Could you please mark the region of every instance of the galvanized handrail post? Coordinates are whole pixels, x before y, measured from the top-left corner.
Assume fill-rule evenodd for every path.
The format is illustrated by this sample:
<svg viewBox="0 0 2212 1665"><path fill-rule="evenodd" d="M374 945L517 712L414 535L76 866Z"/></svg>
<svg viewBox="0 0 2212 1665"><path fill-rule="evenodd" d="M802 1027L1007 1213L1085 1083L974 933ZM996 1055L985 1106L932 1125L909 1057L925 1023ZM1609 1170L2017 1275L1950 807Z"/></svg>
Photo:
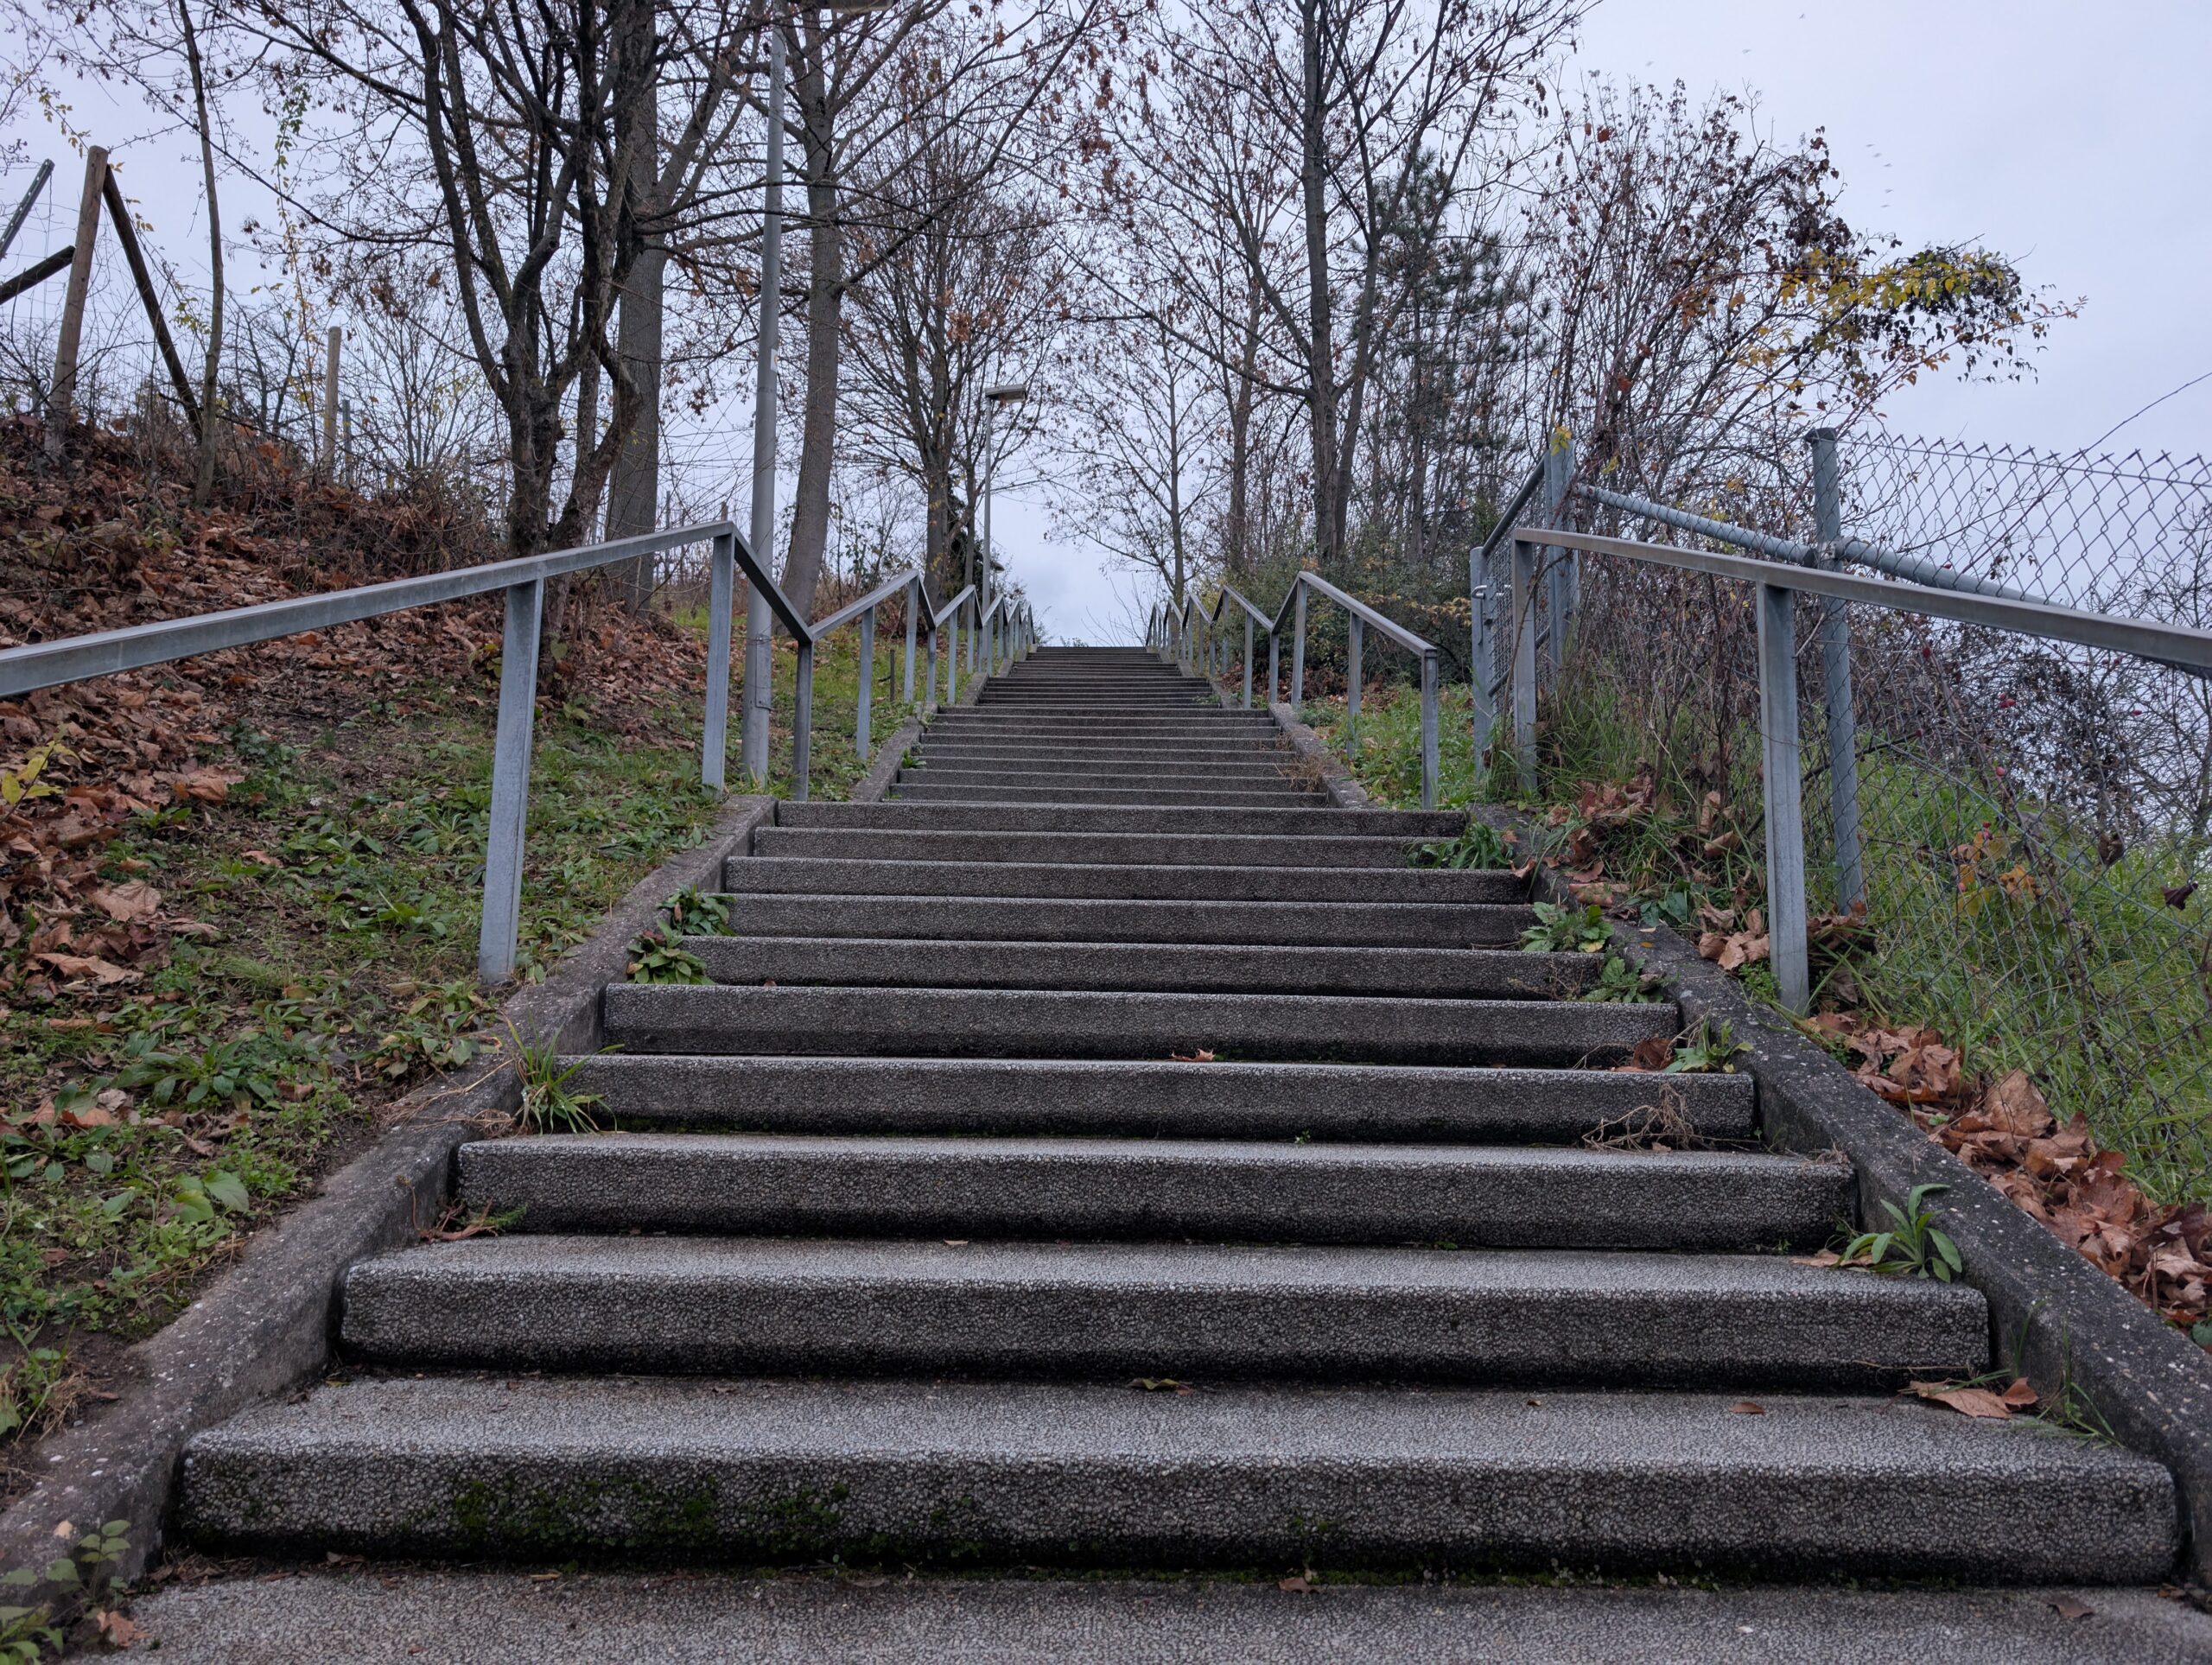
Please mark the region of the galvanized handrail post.
<svg viewBox="0 0 2212 1665"><path fill-rule="evenodd" d="M1513 744L1522 791L1532 789L1536 777L1535 730L1537 709L1535 601L1536 545L1516 537L1512 547L1512 618L1514 629L1512 676Z"/></svg>
<svg viewBox="0 0 2212 1665"><path fill-rule="evenodd" d="M934 621L925 635L926 655L923 705L925 712L935 709L937 688L938 646L938 629Z"/></svg>
<svg viewBox="0 0 2212 1665"><path fill-rule="evenodd" d="M521 888L543 590L543 580L536 578L511 587L505 592L499 691L486 836L485 876L479 951L479 975L488 983L501 983L513 975L517 961Z"/></svg>
<svg viewBox="0 0 2212 1665"><path fill-rule="evenodd" d="M914 695L914 665L916 649L920 581L917 579L908 588L904 602L905 621L902 668L902 698L904 702L912 704Z"/></svg>
<svg viewBox="0 0 2212 1665"><path fill-rule="evenodd" d="M808 799L810 767L810 732L814 682L815 652L813 643L801 639L797 646L792 751L793 768L792 802L804 802Z"/></svg>
<svg viewBox="0 0 2212 1665"><path fill-rule="evenodd" d="M1497 683L1494 662L1495 615L1492 586L1486 581L1471 588L1471 720L1474 778L1478 785L1484 778L1484 753L1495 737L1497 716L1493 694Z"/></svg>
<svg viewBox="0 0 2212 1665"><path fill-rule="evenodd" d="M1244 638L1243 664L1243 709L1251 709L1254 677L1255 621L1248 612L1244 619Z"/></svg>
<svg viewBox="0 0 2212 1665"><path fill-rule="evenodd" d="M1564 666L1574 611L1579 601L1579 553L1552 547L1547 557L1549 620L1549 659L1554 672ZM1554 444L1545 456L1543 494L1547 524L1560 525L1574 467L1572 442Z"/></svg>
<svg viewBox="0 0 2212 1665"><path fill-rule="evenodd" d="M947 645L944 703L949 706L957 704L958 661L960 648L959 609L956 607L947 620ZM971 630L969 639L972 645L973 634Z"/></svg>
<svg viewBox="0 0 2212 1665"><path fill-rule="evenodd" d="M1440 771L1438 717L1438 656L1433 648L1421 656L1421 742L1422 769L1421 808L1427 811L1436 808Z"/></svg>
<svg viewBox="0 0 2212 1665"><path fill-rule="evenodd" d="M1840 907L1847 908L1865 899L1855 730L1855 716L1847 604L1835 597L1822 597L1820 617L1826 741ZM1808 435L1812 452L1815 537L1819 544L1833 547L1842 539L1842 495L1835 430L1823 428ZM1835 559L1808 550L1807 564L1833 568Z"/></svg>
<svg viewBox="0 0 2212 1665"><path fill-rule="evenodd" d="M726 786L728 710L730 677L734 569L734 530L715 535L710 544L707 679L702 728L702 781L708 789L721 792Z"/></svg>
<svg viewBox="0 0 2212 1665"><path fill-rule="evenodd" d="M1348 738L1356 749L1358 742L1357 726L1360 714L1362 685L1363 682L1363 621L1355 613L1348 616L1348 646L1346 710Z"/></svg>
<svg viewBox="0 0 2212 1665"><path fill-rule="evenodd" d="M1770 952L1784 1007L1802 1016L1809 1007L1802 779L1794 631L1794 592L1779 585L1763 582L1758 586L1758 645L1764 773Z"/></svg>
<svg viewBox="0 0 2212 1665"><path fill-rule="evenodd" d="M1290 705L1294 717L1302 714L1304 670L1304 657L1307 601L1306 591L1302 575L1294 581L1295 592Z"/></svg>
<svg viewBox="0 0 2212 1665"><path fill-rule="evenodd" d="M862 613L860 620L859 670L856 694L855 740L857 754L864 761L868 758L870 748L870 724L875 628L875 608L870 608Z"/></svg>

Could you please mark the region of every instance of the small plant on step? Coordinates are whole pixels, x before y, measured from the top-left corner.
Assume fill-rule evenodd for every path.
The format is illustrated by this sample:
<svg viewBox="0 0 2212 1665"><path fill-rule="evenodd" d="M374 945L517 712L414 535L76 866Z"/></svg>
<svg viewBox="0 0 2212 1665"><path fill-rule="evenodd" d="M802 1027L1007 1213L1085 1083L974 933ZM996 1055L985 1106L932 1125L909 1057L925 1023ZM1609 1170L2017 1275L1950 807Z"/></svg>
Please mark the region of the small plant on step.
<svg viewBox="0 0 2212 1665"><path fill-rule="evenodd" d="M556 1044L524 1041L510 1025L509 1034L523 1087L519 1118L523 1126L536 1133L582 1133L600 1130L590 1109L601 1102L601 1095L575 1091L569 1084L587 1061L580 1058L563 1067Z"/></svg>
<svg viewBox="0 0 2212 1665"><path fill-rule="evenodd" d="M1750 1052L1749 1045L1734 1040L1730 1025L1701 1020L1695 1029L1677 1039L1673 1057L1661 1073L1734 1073L1736 1060Z"/></svg>
<svg viewBox="0 0 2212 1665"><path fill-rule="evenodd" d="M1453 839L1430 842L1421 846L1414 854L1414 865L1424 867L1461 869L1510 867L1512 864L1510 836L1485 822L1471 817L1465 830Z"/></svg>
<svg viewBox="0 0 2212 1665"><path fill-rule="evenodd" d="M1949 1282L1962 1271L1962 1260L1954 1242L1933 1223L1933 1214L1923 1206L1927 1196L1949 1189L1943 1184L1929 1184L1913 1187L1902 1211L1894 1203L1885 1202L1881 1205L1894 1223L1886 1230L1862 1233L1853 1239L1843 1253L1843 1264L1866 1264L1876 1271Z"/></svg>
<svg viewBox="0 0 2212 1665"><path fill-rule="evenodd" d="M1533 908L1538 923L1524 931L1521 945L1524 951L1600 953L1609 944L1613 929L1599 906L1578 906L1537 902Z"/></svg>
<svg viewBox="0 0 2212 1665"><path fill-rule="evenodd" d="M1597 981L1579 997L1586 1003L1658 1003L1663 997L1660 992L1661 980L1656 975L1640 972L1620 955L1608 955Z"/></svg>
<svg viewBox="0 0 2212 1665"><path fill-rule="evenodd" d="M80 1535L68 1551L42 1570L20 1566L0 1578L0 1587L28 1588L43 1582L73 1591L92 1615L100 1635L121 1643L136 1638L137 1630L120 1615L106 1610L117 1569L128 1546L130 1522L118 1519ZM0 1606L0 1662L7 1665L32 1665L47 1656L47 1649L60 1648L63 1638L46 1608ZM57 1530L66 1535L67 1525Z"/></svg>
<svg viewBox="0 0 2212 1665"><path fill-rule="evenodd" d="M703 985L712 982L701 958L683 947L680 938L658 927L642 935L632 946L627 971L630 982L651 984Z"/></svg>
<svg viewBox="0 0 2212 1665"><path fill-rule="evenodd" d="M728 928L728 902L726 897L702 893L696 887L688 887L673 895L664 907L676 933L680 936L702 936L727 934Z"/></svg>

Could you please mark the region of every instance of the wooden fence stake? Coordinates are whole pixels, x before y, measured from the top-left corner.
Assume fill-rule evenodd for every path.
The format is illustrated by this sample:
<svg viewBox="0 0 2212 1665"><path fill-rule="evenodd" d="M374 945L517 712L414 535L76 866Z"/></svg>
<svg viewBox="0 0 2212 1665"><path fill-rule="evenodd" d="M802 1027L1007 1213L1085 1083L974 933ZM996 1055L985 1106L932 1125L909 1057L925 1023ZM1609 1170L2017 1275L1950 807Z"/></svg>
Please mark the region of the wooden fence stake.
<svg viewBox="0 0 2212 1665"><path fill-rule="evenodd" d="M54 377L48 400L44 448L48 458L58 461L62 454L67 430L73 414L78 378L82 325L109 155L104 146L88 149L72 260L58 338Z"/></svg>

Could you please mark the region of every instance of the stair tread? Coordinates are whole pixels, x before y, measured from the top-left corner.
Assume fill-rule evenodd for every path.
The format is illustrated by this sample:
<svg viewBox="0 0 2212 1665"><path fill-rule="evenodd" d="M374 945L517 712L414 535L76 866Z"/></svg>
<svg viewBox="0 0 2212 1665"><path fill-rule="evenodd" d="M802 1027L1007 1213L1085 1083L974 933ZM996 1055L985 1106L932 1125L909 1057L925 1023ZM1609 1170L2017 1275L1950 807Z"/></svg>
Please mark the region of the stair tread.
<svg viewBox="0 0 2212 1665"><path fill-rule="evenodd" d="M769 1379L518 1379L431 1377L359 1380L249 1411L187 1444L182 1516L204 1539L447 1551L524 1543L537 1560L563 1548L680 1543L696 1556L717 1546L771 1547L785 1555L991 1554L1027 1560L1070 1553L1265 1562L1298 1554L1349 1561L1434 1554L1541 1565L1562 1553L1624 1563L1817 1564L1925 1574L1932 1566L2011 1579L2157 1579L2170 1567L2178 1541L2173 1481L2143 1458L1893 1398L1772 1394L1751 1416L1730 1393L1560 1391L1533 1397L1517 1389L1221 1387L1186 1395L1084 1384ZM671 1497L696 1500L675 1521Z"/></svg>

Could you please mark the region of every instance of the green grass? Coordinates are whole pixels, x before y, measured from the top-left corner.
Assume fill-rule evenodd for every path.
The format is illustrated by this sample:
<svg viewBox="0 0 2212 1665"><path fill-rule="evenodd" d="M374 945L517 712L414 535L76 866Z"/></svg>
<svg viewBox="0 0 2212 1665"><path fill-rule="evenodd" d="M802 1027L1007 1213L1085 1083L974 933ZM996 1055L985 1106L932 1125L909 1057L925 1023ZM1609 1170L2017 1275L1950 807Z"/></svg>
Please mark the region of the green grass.
<svg viewBox="0 0 2212 1665"><path fill-rule="evenodd" d="M2201 895L2174 909L2160 893L2186 878L2182 853L2156 847L2131 850L2108 867L2096 857L2092 836L2044 815L2032 838L2018 810L1866 737L1859 799L1873 952L1814 966L1826 990L1891 1024L1932 1025L1961 1050L1968 1071L2030 1071L2062 1119L2082 1113L2099 1141L2127 1154L2129 1172L2159 1200L2212 1199L2212 912ZM1647 918L1692 928L1697 905L1764 904L1763 842L1754 735L1689 734L1688 713L1657 747L1603 690L1587 687L1546 702L1540 779L1524 794L1508 772L1478 781L1465 688L1440 697L1440 804L1512 800L1534 811L1573 804L1585 782L1630 783L1656 752L1661 812L1605 832L1600 842L1607 878L1627 884ZM1306 716L1379 801L1404 808L1419 804L1418 693L1401 687L1368 695L1355 740L1338 701L1309 702ZM1815 910L1834 906L1834 865L1816 829L1809 877ZM1706 790L1720 790L1730 813L1702 836L1687 836ZM1748 994L1772 1001L1777 993L1769 968L1755 964L1741 978ZM1679 760L1701 755L1714 776L1691 778ZM1817 823L1821 784L1808 778L1807 807Z"/></svg>
<svg viewBox="0 0 2212 1665"><path fill-rule="evenodd" d="M162 811L144 818L104 852L103 880L143 880L162 893L164 912L212 926L212 940L176 937L166 964L109 992L67 986L48 1001L26 995L32 918L14 951L17 983L0 1022L0 1369L11 1402L48 1384L85 1332L142 1336L172 1316L242 1238L372 1133L374 1110L440 1069L487 1066L504 1039L474 976L491 757L487 706L461 691L418 689L372 703L348 721L273 737L241 728L223 750L249 774L222 804ZM696 704L655 713L642 732L603 732L582 708L540 712L534 756L518 944L522 975L541 977L639 878L703 836L721 802L701 785ZM850 640L826 643L818 660L810 791L817 798L843 798L864 771L852 743L856 664ZM778 658L771 791L789 795L792 658L787 643ZM906 711L878 681L874 736L886 740Z"/></svg>

